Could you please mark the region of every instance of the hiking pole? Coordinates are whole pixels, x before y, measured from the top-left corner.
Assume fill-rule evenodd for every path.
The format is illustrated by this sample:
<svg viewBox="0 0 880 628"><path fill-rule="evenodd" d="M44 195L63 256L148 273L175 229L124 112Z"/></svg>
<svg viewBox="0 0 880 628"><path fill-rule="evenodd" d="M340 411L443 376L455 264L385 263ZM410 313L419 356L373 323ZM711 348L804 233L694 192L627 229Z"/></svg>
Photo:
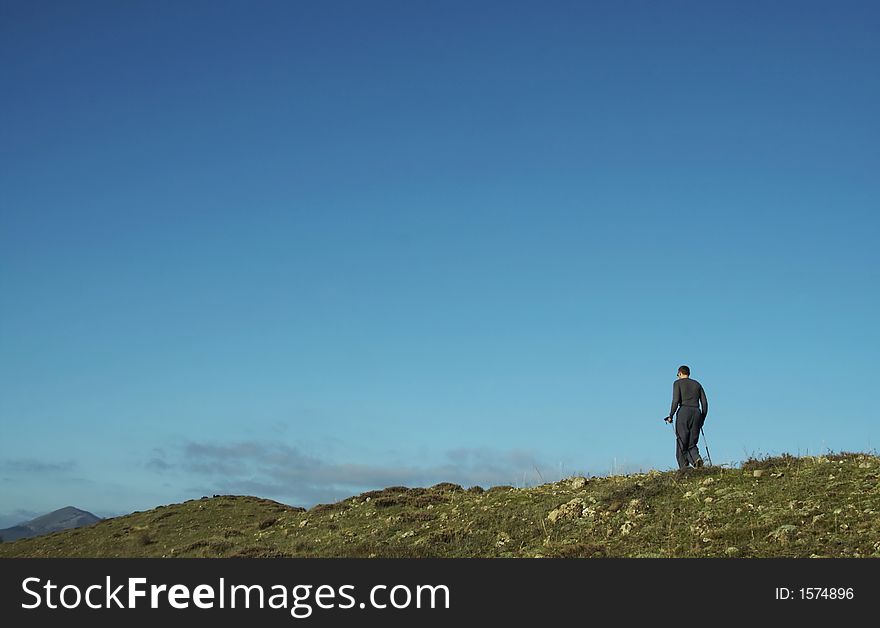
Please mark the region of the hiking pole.
<svg viewBox="0 0 880 628"><path fill-rule="evenodd" d="M704 434L702 425L701 424L700 429L701 435L703 438L704 447L706 448L707 457L709 462L709 466L712 466L711 454L710 454L708 446L707 441Z"/></svg>
<svg viewBox="0 0 880 628"><path fill-rule="evenodd" d="M687 460L687 455L684 449L678 433L673 424L673 420L671 415L663 418L664 422L674 426L672 428L675 434L677 443L678 449L682 456Z"/></svg>

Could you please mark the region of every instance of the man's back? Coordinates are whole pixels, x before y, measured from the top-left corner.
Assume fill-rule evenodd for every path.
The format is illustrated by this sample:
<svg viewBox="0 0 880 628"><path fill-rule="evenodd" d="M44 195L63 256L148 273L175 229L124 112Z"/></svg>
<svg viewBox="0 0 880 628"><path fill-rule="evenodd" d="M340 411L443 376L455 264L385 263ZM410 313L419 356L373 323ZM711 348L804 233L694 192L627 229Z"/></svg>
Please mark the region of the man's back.
<svg viewBox="0 0 880 628"><path fill-rule="evenodd" d="M673 414L679 403L683 406L698 406L702 403L702 413L704 419L708 409L708 405L706 396L702 386L698 381L687 377L681 377L674 382L673 401Z"/></svg>

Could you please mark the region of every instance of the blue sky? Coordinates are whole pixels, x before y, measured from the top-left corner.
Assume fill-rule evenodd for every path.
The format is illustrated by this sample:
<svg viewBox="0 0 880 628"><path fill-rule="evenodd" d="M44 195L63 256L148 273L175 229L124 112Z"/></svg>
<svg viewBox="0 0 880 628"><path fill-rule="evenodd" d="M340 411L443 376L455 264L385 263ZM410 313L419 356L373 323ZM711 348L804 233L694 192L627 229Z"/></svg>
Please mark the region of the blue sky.
<svg viewBox="0 0 880 628"><path fill-rule="evenodd" d="M714 462L736 463L754 454L874 449L880 441L876 419L880 133L880 8L872 2L3 2L0 7L0 520L3 526L70 504L107 516L216 493L246 493L304 506L391 484L531 484L565 475L673 467L674 437L665 423L676 367L688 363L710 397L707 439Z"/></svg>

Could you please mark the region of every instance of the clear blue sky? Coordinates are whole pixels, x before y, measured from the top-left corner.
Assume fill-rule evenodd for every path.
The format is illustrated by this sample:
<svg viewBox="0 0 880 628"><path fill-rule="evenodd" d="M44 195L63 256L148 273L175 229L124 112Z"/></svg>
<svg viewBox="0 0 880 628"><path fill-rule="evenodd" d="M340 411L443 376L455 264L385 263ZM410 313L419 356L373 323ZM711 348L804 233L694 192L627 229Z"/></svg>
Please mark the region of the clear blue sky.
<svg viewBox="0 0 880 628"><path fill-rule="evenodd" d="M664 423L677 366L688 363L710 396L707 439L714 462L736 463L753 454L874 449L880 441L876 414L880 161L880 8L876 2L43 2L1 0L0 16L0 525L71 504L106 516L216 493L247 493L305 506L392 484L520 484L572 474L674 467L674 435Z"/></svg>

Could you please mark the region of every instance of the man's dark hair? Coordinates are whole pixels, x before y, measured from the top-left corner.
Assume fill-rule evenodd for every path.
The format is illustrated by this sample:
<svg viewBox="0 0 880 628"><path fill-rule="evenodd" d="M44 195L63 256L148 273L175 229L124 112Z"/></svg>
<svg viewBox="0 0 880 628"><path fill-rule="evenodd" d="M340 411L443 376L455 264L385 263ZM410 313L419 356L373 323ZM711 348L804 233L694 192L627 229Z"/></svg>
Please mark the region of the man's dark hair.
<svg viewBox="0 0 880 628"><path fill-rule="evenodd" d="M690 374L690 370L688 366L684 365L683 365L679 367L678 372L684 375L689 376Z"/></svg>

